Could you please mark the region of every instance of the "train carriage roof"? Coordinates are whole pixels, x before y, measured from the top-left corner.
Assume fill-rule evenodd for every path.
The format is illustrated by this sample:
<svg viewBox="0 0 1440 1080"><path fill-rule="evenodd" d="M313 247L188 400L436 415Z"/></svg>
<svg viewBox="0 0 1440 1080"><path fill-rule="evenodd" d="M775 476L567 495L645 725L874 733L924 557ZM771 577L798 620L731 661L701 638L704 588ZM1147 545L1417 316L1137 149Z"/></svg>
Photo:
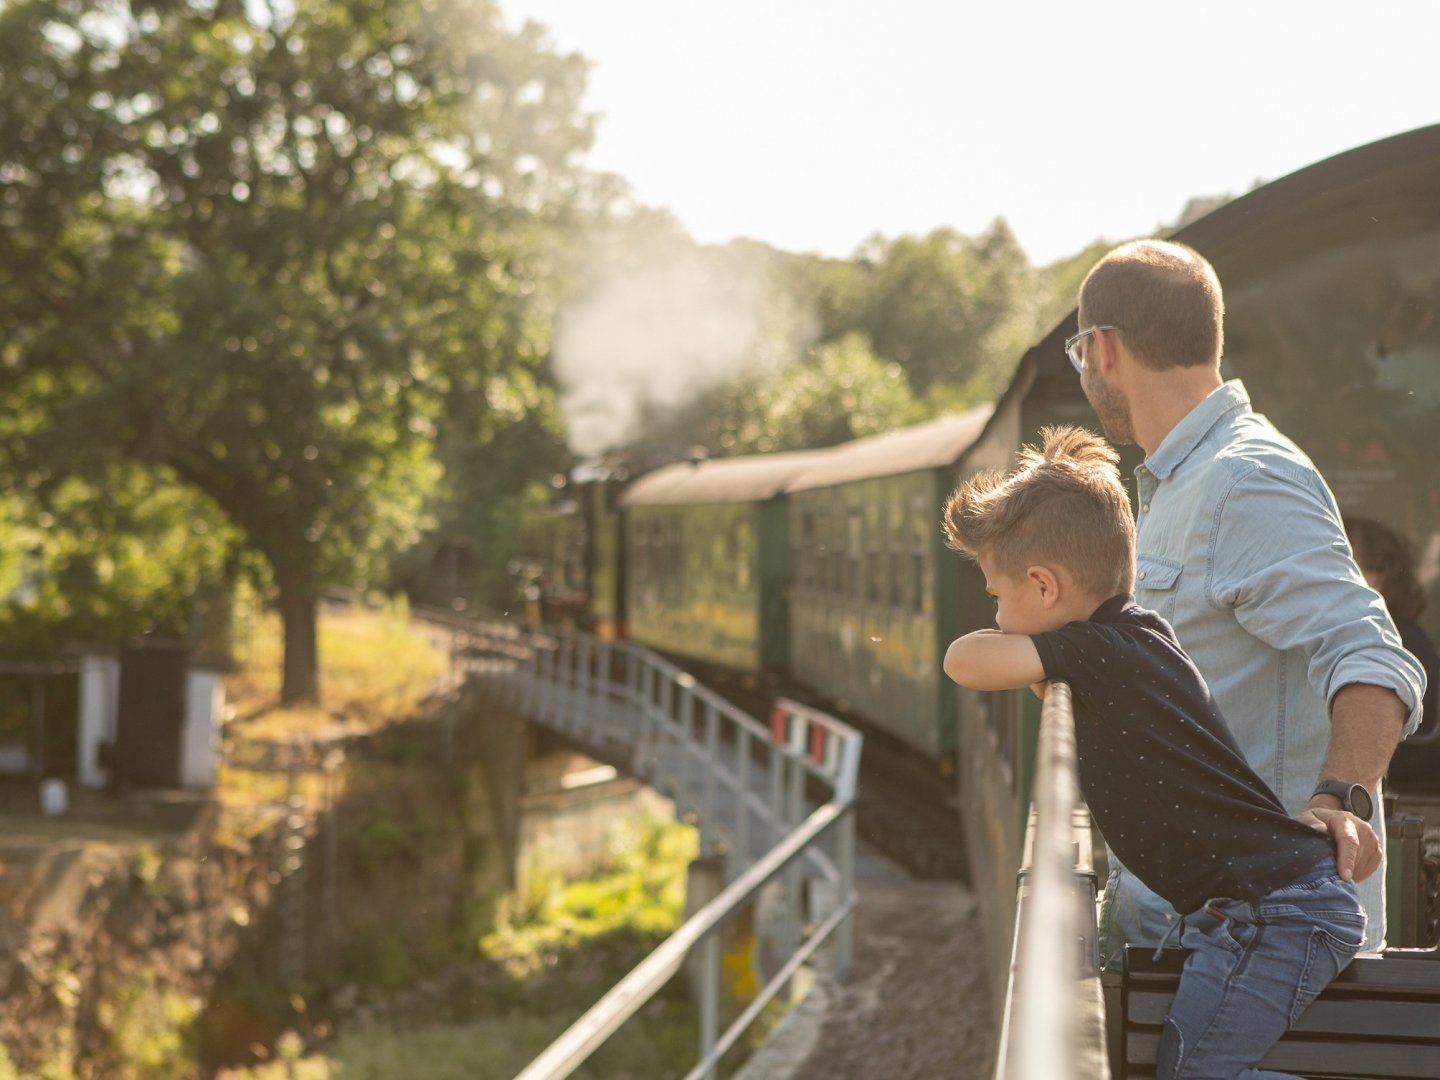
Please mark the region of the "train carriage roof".
<svg viewBox="0 0 1440 1080"><path fill-rule="evenodd" d="M1223 283L1241 267L1251 276L1263 268L1294 262L1337 247L1387 241L1433 228L1440 216L1440 125L1431 125L1349 150L1260 186L1176 231L1167 238L1193 246L1214 264ZM1001 402L1028 391L1038 377L1068 382L1074 377L1062 348L1064 340L1077 329L1077 311L1073 308L1025 353Z"/></svg>
<svg viewBox="0 0 1440 1080"><path fill-rule="evenodd" d="M621 500L624 506L671 504L691 504L765 501L783 492L792 480L833 450L820 450L777 453L692 462L682 462L663 467L636 480L626 491Z"/></svg>
<svg viewBox="0 0 1440 1080"><path fill-rule="evenodd" d="M892 432L860 439L836 447L796 477L786 490L791 493L839 485L857 481L950 466L962 457L979 439L994 410L993 404L984 404L957 415L946 416Z"/></svg>

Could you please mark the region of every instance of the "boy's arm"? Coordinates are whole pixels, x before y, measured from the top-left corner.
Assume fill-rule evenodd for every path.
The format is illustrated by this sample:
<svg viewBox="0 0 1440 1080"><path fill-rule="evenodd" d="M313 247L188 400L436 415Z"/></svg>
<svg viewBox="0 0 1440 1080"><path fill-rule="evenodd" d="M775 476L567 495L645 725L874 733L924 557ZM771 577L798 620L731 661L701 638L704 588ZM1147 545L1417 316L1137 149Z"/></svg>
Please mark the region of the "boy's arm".
<svg viewBox="0 0 1440 1080"><path fill-rule="evenodd" d="M947 651L943 666L946 674L958 684L977 690L1001 690L1022 688L1044 681L1046 676L1038 651L1030 637L1016 634L1006 634L997 630L980 630L967 635L953 642Z"/></svg>

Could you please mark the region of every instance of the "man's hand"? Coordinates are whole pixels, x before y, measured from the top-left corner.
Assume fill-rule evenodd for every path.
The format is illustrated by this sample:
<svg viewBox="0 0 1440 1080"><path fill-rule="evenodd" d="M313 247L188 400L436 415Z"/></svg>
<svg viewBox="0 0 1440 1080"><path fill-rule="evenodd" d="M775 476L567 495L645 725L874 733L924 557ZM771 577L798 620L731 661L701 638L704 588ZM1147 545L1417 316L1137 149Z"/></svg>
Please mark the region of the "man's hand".
<svg viewBox="0 0 1440 1080"><path fill-rule="evenodd" d="M1341 809L1311 804L1297 816L1297 820L1331 836L1336 846L1335 858L1338 875L1343 880L1357 882L1365 880L1380 867L1382 860L1380 841L1371 825L1357 816Z"/></svg>

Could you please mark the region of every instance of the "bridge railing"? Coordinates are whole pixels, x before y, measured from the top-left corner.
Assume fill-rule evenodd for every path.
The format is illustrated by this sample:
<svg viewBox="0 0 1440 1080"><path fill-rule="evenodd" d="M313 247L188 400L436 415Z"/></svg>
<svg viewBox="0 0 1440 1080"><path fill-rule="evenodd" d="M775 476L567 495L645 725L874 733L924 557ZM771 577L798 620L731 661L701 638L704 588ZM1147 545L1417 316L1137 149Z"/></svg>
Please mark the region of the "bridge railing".
<svg viewBox="0 0 1440 1080"><path fill-rule="evenodd" d="M1042 711L1030 820L1018 886L1012 961L995 1080L1109 1080L1095 910L1096 877L1092 864L1089 815L1080 798L1071 692L1066 682L1050 681Z"/></svg>
<svg viewBox="0 0 1440 1080"><path fill-rule="evenodd" d="M616 762L629 762L631 772L674 800L678 815L693 816L701 835L702 853L723 856L727 885L534 1061L516 1080L562 1080L674 977L691 953L697 954L700 1042L697 1062L686 1080L714 1077L720 1059L823 944L832 942L830 963L837 978L844 978L851 960L856 789L862 742L860 732L821 712L782 698L764 725L653 652L632 643L601 641L586 635L538 633L498 622L452 626L467 667L501 703ZM722 928L764 892L773 902L772 934L780 960L766 985L724 1030L720 1030Z"/></svg>

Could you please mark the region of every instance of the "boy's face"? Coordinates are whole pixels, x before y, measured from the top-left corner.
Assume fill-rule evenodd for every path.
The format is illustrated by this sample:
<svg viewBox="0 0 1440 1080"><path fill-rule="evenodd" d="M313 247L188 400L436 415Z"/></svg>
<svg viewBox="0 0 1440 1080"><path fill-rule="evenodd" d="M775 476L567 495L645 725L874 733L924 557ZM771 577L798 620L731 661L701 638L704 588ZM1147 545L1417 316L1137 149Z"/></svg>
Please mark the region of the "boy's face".
<svg viewBox="0 0 1440 1080"><path fill-rule="evenodd" d="M990 556L983 553L978 555L977 562L985 577L987 591L997 602L995 621L998 629L1007 634L1028 635L1056 629L1066 624L1071 617L1052 604L1047 607L1041 583L1029 575L1013 578L999 570Z"/></svg>

